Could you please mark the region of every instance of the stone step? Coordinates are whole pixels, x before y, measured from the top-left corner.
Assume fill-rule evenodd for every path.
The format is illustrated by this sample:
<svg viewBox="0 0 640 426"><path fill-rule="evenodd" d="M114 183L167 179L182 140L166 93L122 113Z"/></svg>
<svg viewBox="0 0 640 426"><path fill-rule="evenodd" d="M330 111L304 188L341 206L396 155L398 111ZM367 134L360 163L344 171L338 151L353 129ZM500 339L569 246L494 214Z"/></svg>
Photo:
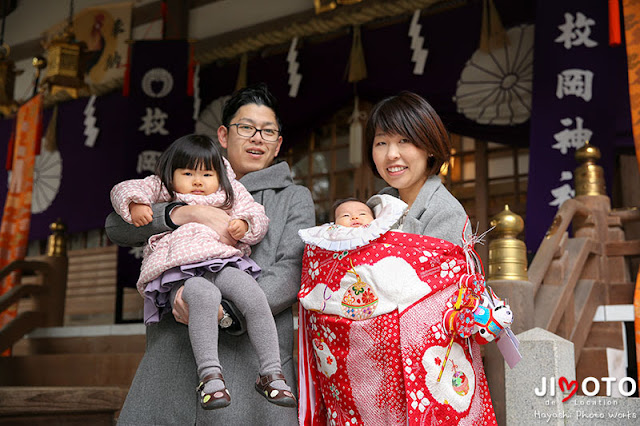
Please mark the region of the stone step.
<svg viewBox="0 0 640 426"><path fill-rule="evenodd" d="M0 387L0 425L25 426L76 425L109 426L113 425L126 396L127 390L119 387Z"/></svg>
<svg viewBox="0 0 640 426"><path fill-rule="evenodd" d="M144 353L114 353L110 354L59 354L0 357L0 386L114 386L129 387L143 354Z"/></svg>
<svg viewBox="0 0 640 426"><path fill-rule="evenodd" d="M125 325L97 326L65 327L43 328L35 330L13 346L13 356L55 354L110 353L143 353L145 349L145 327L141 324L129 324Z"/></svg>

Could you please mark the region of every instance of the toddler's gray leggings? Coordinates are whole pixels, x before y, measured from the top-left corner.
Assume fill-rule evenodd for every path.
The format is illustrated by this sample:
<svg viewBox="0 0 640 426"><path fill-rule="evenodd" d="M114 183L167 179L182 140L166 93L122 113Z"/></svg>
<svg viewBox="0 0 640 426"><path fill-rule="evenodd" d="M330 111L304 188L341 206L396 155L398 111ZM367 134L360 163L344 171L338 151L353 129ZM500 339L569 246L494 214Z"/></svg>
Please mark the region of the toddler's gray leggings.
<svg viewBox="0 0 640 426"><path fill-rule="evenodd" d="M221 371L218 353L218 314L221 298L232 301L245 316L249 338L258 356L261 375L281 371L278 337L274 319L264 293L255 280L249 274L234 267L226 267L216 273L208 273L201 277L195 277L185 280L182 298L189 304L189 334L200 380L205 375L213 371ZM172 305L177 291L181 285L176 285L172 290L170 298Z"/></svg>

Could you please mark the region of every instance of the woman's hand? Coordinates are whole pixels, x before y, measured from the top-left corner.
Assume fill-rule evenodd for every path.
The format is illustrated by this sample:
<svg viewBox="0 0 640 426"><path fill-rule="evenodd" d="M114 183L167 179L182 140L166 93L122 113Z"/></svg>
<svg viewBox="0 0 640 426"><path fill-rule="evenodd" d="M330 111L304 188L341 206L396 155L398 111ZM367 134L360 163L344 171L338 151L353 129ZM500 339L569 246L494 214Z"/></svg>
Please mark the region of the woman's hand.
<svg viewBox="0 0 640 426"><path fill-rule="evenodd" d="M193 222L202 224L208 226L218 234L222 243L234 246L238 241L232 238L228 231L230 218L226 211L216 207L197 205L187 205L174 208L171 212L171 220L177 225L182 225Z"/></svg>
<svg viewBox="0 0 640 426"><path fill-rule="evenodd" d="M189 319L189 312L188 303L181 297L185 286L181 286L176 293L175 299L174 300L172 312L176 321L183 324L188 325ZM223 314L223 309L221 304L218 309L218 321L222 320Z"/></svg>
<svg viewBox="0 0 640 426"><path fill-rule="evenodd" d="M132 223L137 227L143 226L149 224L153 219L153 211L149 205L132 202L129 204L129 208L131 216Z"/></svg>

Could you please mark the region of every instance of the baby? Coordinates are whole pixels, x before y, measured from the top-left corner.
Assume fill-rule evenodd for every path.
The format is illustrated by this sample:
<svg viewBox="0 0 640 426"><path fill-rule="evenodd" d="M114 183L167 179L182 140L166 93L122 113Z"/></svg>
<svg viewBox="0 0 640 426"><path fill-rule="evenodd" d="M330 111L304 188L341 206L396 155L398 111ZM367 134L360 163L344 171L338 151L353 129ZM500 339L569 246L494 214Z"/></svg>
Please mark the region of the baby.
<svg viewBox="0 0 640 426"><path fill-rule="evenodd" d="M301 230L298 233L305 243L317 246L325 249L337 251L350 250L363 246L374 240L389 230L396 229L398 224L407 208L406 204L399 199L389 195L375 195L365 203L355 198L348 198L337 201L333 207L335 221L314 227Z"/></svg>
<svg viewBox="0 0 640 426"><path fill-rule="evenodd" d="M355 228L368 225L374 220L374 212L365 203L355 198L345 198L347 199L338 200L333 206L334 212L335 224L347 227Z"/></svg>

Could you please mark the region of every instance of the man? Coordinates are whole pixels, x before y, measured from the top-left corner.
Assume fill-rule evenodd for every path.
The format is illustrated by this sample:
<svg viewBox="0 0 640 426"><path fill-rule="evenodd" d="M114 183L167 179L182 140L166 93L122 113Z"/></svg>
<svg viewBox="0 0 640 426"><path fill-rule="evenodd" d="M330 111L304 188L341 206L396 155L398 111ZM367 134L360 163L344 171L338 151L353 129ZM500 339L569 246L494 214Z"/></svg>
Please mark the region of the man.
<svg viewBox="0 0 640 426"><path fill-rule="evenodd" d="M283 372L288 383L295 389L295 367L293 363L293 326L291 305L295 302L300 282L303 244L296 231L315 225L314 207L309 189L294 184L288 166L285 162L273 164L282 144L281 127L274 98L263 84L237 91L224 106L222 124L217 132L220 143L227 151L227 157L239 180L265 209L270 220L269 229L264 239L252 249L252 258L262 269L258 282L265 293L276 322ZM119 425L195 424L212 425L297 425L297 409L274 406L254 390L258 367L258 360L246 333L238 336L220 332L219 355L227 387L232 395L232 405L222 409L206 411L201 408L195 390L198 380L187 327L177 322L188 323L188 306L177 292L173 315L167 315L158 323L147 327L147 347L118 420ZM113 213L107 219L105 228L110 239L120 245L141 245L152 235L168 231L188 222L205 223L225 237L229 216L217 208L170 203L154 205L154 222L137 229ZM228 314L221 309L222 326L228 326ZM234 323L228 328L238 330L241 324Z"/></svg>

